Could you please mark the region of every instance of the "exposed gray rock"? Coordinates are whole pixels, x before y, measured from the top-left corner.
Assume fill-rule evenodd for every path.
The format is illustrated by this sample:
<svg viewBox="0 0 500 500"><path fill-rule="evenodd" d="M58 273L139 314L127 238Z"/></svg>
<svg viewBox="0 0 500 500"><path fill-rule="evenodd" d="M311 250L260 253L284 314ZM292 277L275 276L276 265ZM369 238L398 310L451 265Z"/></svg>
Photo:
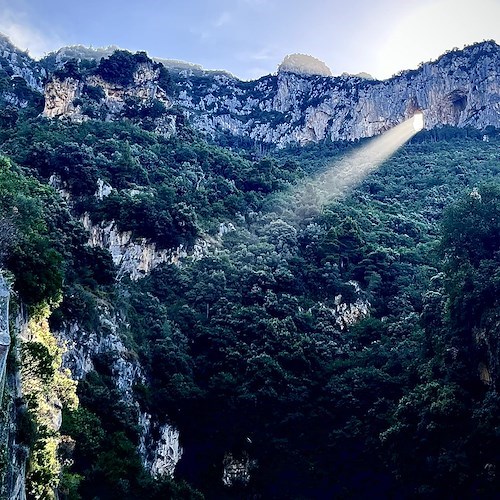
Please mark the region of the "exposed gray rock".
<svg viewBox="0 0 500 500"><path fill-rule="evenodd" d="M349 283L354 289L357 296L355 302L346 302L341 294L334 296L334 306L319 302L316 307L319 312L328 316L332 319L336 330L345 330L365 318L370 316L370 310L371 304L366 298L358 283L351 281Z"/></svg>
<svg viewBox="0 0 500 500"><path fill-rule="evenodd" d="M335 307L332 311L336 317L336 321L341 330L344 330L370 315L370 309L371 305L370 302L363 297L363 293L358 283L350 280L349 284L354 287L357 297L354 303L349 303L343 302L342 295L338 294L335 298Z"/></svg>
<svg viewBox="0 0 500 500"><path fill-rule="evenodd" d="M123 400L130 403L134 401L133 387L136 383L144 381L144 376L141 368L137 360L126 347L120 337L119 328L123 321L104 305L101 309L100 328L88 330L75 323L68 325L57 333L58 341L66 347L63 356L63 367L70 369L73 379L80 380L94 368L94 358L101 354L110 354L112 361L110 368L115 380L115 385L119 390Z"/></svg>
<svg viewBox="0 0 500 500"><path fill-rule="evenodd" d="M133 82L129 85L121 85L108 82L98 75L91 75L78 80L68 77L62 79L55 77L48 81L45 87L45 106L42 115L48 118L67 118L77 122L88 120L89 116L85 114L80 102L84 85L101 88L104 93L104 97L96 105L101 114L108 120L116 119L124 109L129 99L136 99L139 106L146 106L154 100L161 102L167 109L171 107L172 103L166 92L158 84L160 70L151 63L139 63L133 75ZM171 119L164 119L157 122L157 129L164 135L172 132Z"/></svg>
<svg viewBox="0 0 500 500"><path fill-rule="evenodd" d="M324 62L312 56L304 54L292 54L286 56L278 68L278 72L290 72L302 75L332 76L332 72Z"/></svg>
<svg viewBox="0 0 500 500"><path fill-rule="evenodd" d="M15 445L11 455L11 462L10 466L11 470L7 496L8 500L26 500L26 468L28 456L28 449L23 446Z"/></svg>
<svg viewBox="0 0 500 500"><path fill-rule="evenodd" d="M161 423L152 419L151 415L141 411L134 394L134 386L138 383L144 383L145 379L143 371L137 358L125 345L120 336L120 327L127 327L123 318L118 317L116 313L106 304L100 304L100 327L91 329L82 328L77 322L68 325L57 333L58 341L66 347L63 356L63 366L70 370L74 379L80 380L94 368L94 358L101 354L109 354L112 361L110 368L115 386L119 391L122 400L137 411L138 425L140 429L140 442L138 450L146 469L155 477L163 475L172 476L176 465L182 455L182 449L179 442L179 431L169 423Z"/></svg>
<svg viewBox="0 0 500 500"><path fill-rule="evenodd" d="M74 104L75 99L80 97L83 85L81 81L71 78L67 78L62 80L55 78L48 83L45 88L45 105L43 115L48 118L66 117L78 121L82 121L88 118L81 114L80 106Z"/></svg>
<svg viewBox="0 0 500 500"><path fill-rule="evenodd" d="M206 79L200 80L195 76L179 82L180 90L178 103L185 108L194 126L206 133L214 136L222 130L238 136L248 136L258 141L282 147L290 143L304 144L324 140L354 140L379 134L410 117L418 110L422 110L425 117L425 127L429 129L439 125L470 126L481 129L489 125L500 126L500 47L491 41L446 54L436 61L423 64L418 70L404 71L389 80L380 81L347 75L336 77L306 76L282 70L275 76L264 77L254 82L242 82L234 78L227 78L222 85L214 79L213 85L207 85Z"/></svg>
<svg viewBox="0 0 500 500"><path fill-rule="evenodd" d="M141 431L139 451L145 467L154 477L167 476L172 477L176 466L182 455L183 450L180 445L179 438L179 431L173 426L167 423L161 425L153 421L150 414L146 413L141 413L139 421Z"/></svg>
<svg viewBox="0 0 500 500"><path fill-rule="evenodd" d="M436 61L422 64L418 70L403 71L393 78L383 81L375 80L364 74L355 76L344 74L338 77L328 76L328 68L310 56L294 55L284 60L277 75L267 76L252 82L242 82L228 73L181 70L178 74L179 93L176 104L183 108L195 127L212 136L225 132L281 147L291 143L305 144L326 139L337 140L354 140L379 134L409 118L419 109L425 114L425 126L429 129L439 125L470 126L482 129L489 125L500 126L500 47L491 40L446 54ZM101 87L106 95L101 105L107 110L106 119L113 119L119 115L127 98L133 97L145 102L153 97L165 103L169 107L172 103L155 83L158 70L148 63L141 66L136 73L133 86L123 87L110 84L97 76L88 77L85 83ZM86 119L77 104L82 83L54 79L48 83L45 90L46 98L45 117L67 117L74 120ZM167 136L175 134L175 118L171 116L158 121L156 125L157 132Z"/></svg>
<svg viewBox="0 0 500 500"><path fill-rule="evenodd" d="M165 115L155 120L155 127L154 132L166 138L169 138L176 135L177 131L176 118L172 115Z"/></svg>
<svg viewBox="0 0 500 500"><path fill-rule="evenodd" d="M32 59L27 52L22 51L16 48L5 35L0 34L0 66L10 74L11 78L19 77L25 80L28 86L32 89L39 92L43 92L43 81L47 74L46 70Z"/></svg>
<svg viewBox="0 0 500 500"><path fill-rule="evenodd" d="M80 45L64 46L54 52L49 53L43 60L46 65L52 67L59 69L63 67L64 63L72 59L83 60L92 60L99 61L103 58L108 57L113 54L116 50L121 50L120 47L113 45L105 47L100 47L96 48ZM168 69L176 71L185 71L201 73L212 73L210 74L221 73L218 71L205 70L201 65L179 60L151 57L153 61L161 63Z"/></svg>
<svg viewBox="0 0 500 500"><path fill-rule="evenodd" d="M202 70L195 65L164 61L177 75L179 93L176 104L183 108L195 127L213 137L224 130L236 136L250 137L258 142L282 147L291 143L305 144L325 140L354 140L379 134L412 116L415 111L422 110L425 116L425 126L429 129L439 125L470 126L482 129L490 125L500 127L500 47L492 40L447 53L436 61L423 64L416 70L403 71L389 80L377 81L364 74L354 75L328 76L328 68L312 57L294 54L284 61L277 75L271 75L252 82L243 82L226 72ZM137 70L132 84L127 86L112 84L95 75L81 81L52 79L45 86L45 117L66 117L76 121L88 119L80 104L83 83L101 87L106 95L98 105L99 114L107 119L117 119L128 98L138 99L142 106L153 98L169 107L174 103L157 84L159 70L150 63L142 63ZM44 67L16 48L5 38L0 38L1 63L15 76L23 78L32 89L40 91L47 73ZM167 115L155 121L156 132L168 136L175 134L175 116ZM95 50L75 47L74 51L86 59L107 56L113 47ZM56 66L69 58L71 50L66 48L49 64L48 59L44 64ZM0 98L19 106L27 106L14 94L8 92Z"/></svg>
<svg viewBox="0 0 500 500"><path fill-rule="evenodd" d="M117 275L118 279L124 276L129 276L133 281L143 277L160 264L165 263L179 265L183 259L199 260L216 248L223 235L229 231L234 230L234 226L230 223L220 223L217 239L206 236L198 239L192 248L188 249L183 244L173 249L159 249L156 244L144 238L134 238L130 231L121 232L116 228L116 224L112 222L95 225L86 214L82 220L84 227L89 231L89 244L94 247L100 247L108 250L118 270Z"/></svg>
<svg viewBox="0 0 500 500"><path fill-rule="evenodd" d="M110 195L112 191L112 187L106 182L103 180L99 178L97 181L97 189L95 195L96 199L100 201L101 201L106 197Z"/></svg>
<svg viewBox="0 0 500 500"><path fill-rule="evenodd" d="M7 359L11 341L9 329L9 309L10 291L1 273L0 274L0 406L2 402L6 378L6 371Z"/></svg>
<svg viewBox="0 0 500 500"><path fill-rule="evenodd" d="M238 457L231 453L226 453L223 460L223 475L222 480L224 485L228 487L232 487L237 485L242 486L246 486L249 482L251 478L251 470L255 465L255 461L251 460L248 453L244 452Z"/></svg>
<svg viewBox="0 0 500 500"><path fill-rule="evenodd" d="M0 497L12 500L26 500L26 477L27 449L16 442L16 413L14 398L20 390L20 385L16 384L16 377L9 377L11 381L7 382L6 366L11 341L9 327L9 308L10 290L3 277L0 272L0 410L0 448L6 453L9 459L0 476Z"/></svg>
<svg viewBox="0 0 500 500"><path fill-rule="evenodd" d="M67 188L65 184L59 176L53 173L49 178L48 185L55 189L63 200L67 202L71 202L71 195Z"/></svg>

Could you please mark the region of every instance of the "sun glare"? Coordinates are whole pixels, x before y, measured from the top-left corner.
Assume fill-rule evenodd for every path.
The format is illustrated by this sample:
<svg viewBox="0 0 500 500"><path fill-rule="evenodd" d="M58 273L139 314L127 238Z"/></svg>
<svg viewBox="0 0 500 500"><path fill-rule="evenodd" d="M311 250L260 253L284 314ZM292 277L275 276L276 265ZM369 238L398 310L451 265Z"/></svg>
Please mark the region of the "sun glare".
<svg viewBox="0 0 500 500"><path fill-rule="evenodd" d="M424 127L424 117L422 112L418 110L413 117L413 127L416 132L417 132L421 131Z"/></svg>

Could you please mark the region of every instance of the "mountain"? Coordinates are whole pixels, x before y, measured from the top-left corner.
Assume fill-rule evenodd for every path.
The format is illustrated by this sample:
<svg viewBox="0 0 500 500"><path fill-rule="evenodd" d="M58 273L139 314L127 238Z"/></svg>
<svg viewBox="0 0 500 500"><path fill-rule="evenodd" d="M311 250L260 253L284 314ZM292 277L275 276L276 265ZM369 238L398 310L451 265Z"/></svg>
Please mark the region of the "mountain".
<svg viewBox="0 0 500 500"><path fill-rule="evenodd" d="M498 86L500 61L500 48L494 41L486 41L458 50L450 51L435 61L422 64L417 70L407 70L387 80L380 81L362 76L343 75L339 77L328 76L330 72L323 63L311 57L298 54L285 58L276 75L265 76L255 81L241 81L227 73L204 70L198 66L176 61L156 60L169 69L177 87L175 103L191 121L192 126L212 137L230 134L237 138L249 138L257 143L282 147L288 144L304 144L326 140L355 140L379 134L413 115L416 110L424 111L426 129L447 125L483 129L488 126L500 126L500 106ZM3 50L7 54L12 54L22 62L16 66L9 57L2 63L17 75L25 78L30 88L40 90L43 78L72 57L85 61L99 61L116 48L92 49L76 46L63 48L37 63L13 48ZM46 88L45 103L47 116L64 116L75 113L68 108L72 101L80 99L84 81L77 90L57 78ZM12 94L3 94L9 99L13 99ZM303 72L301 65L310 69ZM106 97L110 90L104 89Z"/></svg>
<svg viewBox="0 0 500 500"><path fill-rule="evenodd" d="M489 125L500 126L499 82L500 48L495 42L484 42L442 56L437 61L423 64L416 70L404 71L388 80L379 81L350 76L333 77L311 76L291 71L278 71L277 75L264 77L254 82L241 82L235 79L223 78L210 80L202 79L179 79L179 104L184 108L195 126L211 135L216 135L218 131L227 131L236 136L248 136L256 141L279 146L294 143L304 144L325 140L352 140L377 135L409 117L418 109L424 112L426 128L447 125L462 127L469 126L481 129Z"/></svg>
<svg viewBox="0 0 500 500"><path fill-rule="evenodd" d="M404 71L388 80L382 81L347 75L336 77L326 76L329 71L303 71L296 60L299 56L309 62L315 58L297 55L286 58L276 74L264 77L256 81L243 82L228 74L175 68L172 74L178 88L176 103L186 114L194 127L213 137L226 133L238 137L247 137L259 143L282 147L288 144L304 144L326 140L354 140L379 134L413 115L416 110L424 111L426 129L447 125L479 128L500 125L500 107L498 89L500 58L500 47L491 40L447 53L434 62L422 64L419 69ZM51 97L46 95L47 105L54 107L50 102ZM316 66L321 65L316 59Z"/></svg>
<svg viewBox="0 0 500 500"><path fill-rule="evenodd" d="M288 72L308 76L332 76L331 70L327 67L325 63L311 56L302 54L292 54L285 57L281 64L278 67L278 73Z"/></svg>
<svg viewBox="0 0 500 500"><path fill-rule="evenodd" d="M28 87L36 91L42 92L44 79L48 77L48 72L44 68L31 58L27 52L24 52L16 48L5 35L0 34L0 61L2 68L2 77L5 78L5 73L12 79L20 78L25 81ZM5 93L1 96L5 99ZM21 102L17 105L23 105Z"/></svg>
<svg viewBox="0 0 500 500"><path fill-rule="evenodd" d="M108 57L117 50L123 50L116 46L102 47L98 48L88 47L81 45L63 47L56 51L49 54L43 58L42 64L52 70L59 69L68 61L74 59L82 61L89 61L93 60L98 61L105 57ZM152 60L162 63L167 69L182 70L188 70L200 72L204 71L201 65L178 60L171 59L157 58L153 57Z"/></svg>
<svg viewBox="0 0 500 500"><path fill-rule="evenodd" d="M246 83L227 73L174 62L169 67L141 52L71 46L36 62L3 37L0 79L0 444L0 497L9 499L174 498L494 498L499 490L500 362L498 335L500 311L500 213L498 105L498 45L484 41L382 82L363 76L330 77L321 62L299 53L287 58L277 74ZM364 140L423 110L427 128L379 158L388 136Z"/></svg>

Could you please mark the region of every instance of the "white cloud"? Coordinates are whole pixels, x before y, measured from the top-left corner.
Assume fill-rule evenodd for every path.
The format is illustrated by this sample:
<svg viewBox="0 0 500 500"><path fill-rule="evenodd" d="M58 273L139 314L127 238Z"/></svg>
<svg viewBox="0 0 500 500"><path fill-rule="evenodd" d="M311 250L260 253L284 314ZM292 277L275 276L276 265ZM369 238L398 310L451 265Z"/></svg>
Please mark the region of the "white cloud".
<svg viewBox="0 0 500 500"><path fill-rule="evenodd" d="M247 56L244 56L251 60L258 61L269 61L275 59L276 55L275 56L275 51L269 48L263 48L257 52L251 53Z"/></svg>
<svg viewBox="0 0 500 500"><path fill-rule="evenodd" d="M12 43L21 50L27 50L32 57L39 58L48 52L55 50L66 44L57 36L44 33L24 22L7 9L4 9L0 14L0 32L8 36Z"/></svg>
<svg viewBox="0 0 500 500"><path fill-rule="evenodd" d="M221 13L221 14L214 23L215 28L219 28L230 23L232 19L232 17L230 13L226 11L226 12Z"/></svg>

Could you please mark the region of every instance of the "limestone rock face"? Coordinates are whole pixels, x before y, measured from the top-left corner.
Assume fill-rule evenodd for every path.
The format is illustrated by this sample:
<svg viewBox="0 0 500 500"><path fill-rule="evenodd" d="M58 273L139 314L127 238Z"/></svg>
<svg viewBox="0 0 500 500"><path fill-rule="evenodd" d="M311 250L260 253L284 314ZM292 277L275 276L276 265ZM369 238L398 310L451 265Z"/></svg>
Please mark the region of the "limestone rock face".
<svg viewBox="0 0 500 500"><path fill-rule="evenodd" d="M116 227L115 223L111 222L107 224L93 225L88 218L83 218L84 226L90 233L89 244L94 247L99 247L107 249L110 253L114 263L118 269L118 278L128 275L131 279L136 280L145 275L153 268L162 263L175 261L176 256L174 252L166 250L157 249L156 244L149 242L145 239L141 238L134 240L130 231L120 232ZM179 248L178 251L179 256L187 253L183 248Z"/></svg>
<svg viewBox="0 0 500 500"><path fill-rule="evenodd" d="M251 470L255 465L254 461L250 459L249 455L245 452L238 457L229 452L225 454L223 461L223 475L222 479L223 483L226 487L241 486L246 486L249 482L251 478Z"/></svg>
<svg viewBox="0 0 500 500"><path fill-rule="evenodd" d="M169 424L160 425L151 421L151 415L142 412L140 419L140 426L143 431L140 438L140 442L139 451L146 469L150 471L153 477L167 476L172 477L176 466L181 457L183 451L180 445L179 438L180 437L178 429ZM155 446L150 446L152 442Z"/></svg>
<svg viewBox="0 0 500 500"><path fill-rule="evenodd" d="M89 372L94 369L93 359L99 354L109 354L111 362L110 368L115 380L115 384L120 391L123 399L127 401L133 401L133 387L135 383L144 382L144 376L141 368L136 359L123 343L120 334L120 328L125 322L106 302L98 304L99 316L99 324L92 328L85 327L75 322L64 326L57 334L58 340L64 346L63 361L63 367L70 370L74 380L81 380Z"/></svg>
<svg viewBox="0 0 500 500"><path fill-rule="evenodd" d="M363 293L358 283L353 281L348 282L354 289L357 297L355 301L351 303L344 302L342 296L340 294L335 297L335 306L334 313L336 317L336 321L341 330L344 330L370 315L370 309L371 305L370 302L363 297Z"/></svg>
<svg viewBox="0 0 500 500"><path fill-rule="evenodd" d="M135 355L125 346L120 335L120 328L126 328L126 321L120 317L106 304L100 304L99 327L88 329L76 323L67 325L57 333L58 341L66 347L63 356L63 366L71 372L73 379L80 380L94 368L94 358L99 355L107 355L111 361L110 369L115 385L119 392L121 398L126 404L135 409L140 434L139 453L146 468L154 476L167 475L172 476L176 465L182 455L182 449L179 440L179 430L170 424L153 420L151 416L141 410L135 396L134 389L136 384L146 382L143 370Z"/></svg>
<svg viewBox="0 0 500 500"><path fill-rule="evenodd" d="M305 144L326 139L337 140L354 140L379 134L409 118L417 111L423 111L427 129L442 125L469 126L481 129L489 125L500 126L500 47L491 40L445 54L436 61L423 64L416 70L403 71L390 79L382 81L376 80L365 74L332 76L325 64L310 56L295 54L287 57L280 66L277 75L269 75L252 82L244 82L227 73L175 68L178 91L176 102L172 101L157 84L158 70L150 63L141 64L135 73L133 83L125 87L107 82L95 75L82 82L51 80L45 87L45 117L67 117L73 120L86 119L78 103L84 83L102 88L104 95L99 105L101 116L111 120L118 117L128 99L132 98L144 103L155 97L169 107L174 103L184 110L194 127L211 136L224 132L239 137L246 137L258 142L282 147L291 143ZM172 115L156 123L156 132L169 136L175 133L175 120Z"/></svg>
<svg viewBox="0 0 500 500"><path fill-rule="evenodd" d="M68 78L61 81L56 78L46 85L45 92L45 105L43 115L48 118L66 117L73 118L77 121L82 121L83 117L80 112L79 106L74 106L74 100L80 96L83 85L83 83L72 78Z"/></svg>
<svg viewBox="0 0 500 500"><path fill-rule="evenodd" d="M316 305L318 315L329 317L337 331L344 331L361 320L370 316L370 312L371 304L366 298L364 293L356 282L352 281L347 283L353 287L356 296L355 301L347 302L341 294L335 295L333 307L320 302Z"/></svg>
<svg viewBox="0 0 500 500"><path fill-rule="evenodd" d="M118 118L130 99L135 100L140 108L155 98L168 108L175 104L184 110L194 127L212 136L223 132L252 139L257 142L282 147L291 143L305 144L325 140L354 140L379 134L410 117L418 110L424 111L426 129L444 125L482 129L490 125L500 127L500 47L492 40L447 53L435 61L423 64L416 70L403 71L388 80L378 81L365 74L332 76L325 64L310 56L294 54L284 59L277 74L263 77L255 81L242 81L225 72L204 70L192 65L163 61L176 75L178 95L175 101L158 85L158 67L151 62L139 64L130 84L124 86L107 82L97 75L85 77L83 81L53 78L44 87L43 82L50 76L43 64L50 66L50 57L39 63L17 49L4 37L0 37L0 66L13 78L22 78L32 90L45 92L45 106L43 115L51 118L65 117L78 122L89 118L88 109L81 103L84 84L101 88L105 95L92 105L96 117L112 120ZM155 121L154 131L169 136L175 133L175 117L167 114ZM97 59L109 53L112 48L96 51L77 47L75 52L85 59ZM14 93L5 90L0 99L19 107L29 105ZM60 57L56 53L54 65Z"/></svg>
<svg viewBox="0 0 500 500"><path fill-rule="evenodd" d="M165 90L158 85L160 70L151 63L139 63L133 75L133 81L128 85L122 85L108 82L98 75L91 75L78 80L71 78L60 79L55 77L49 80L44 89L45 103L43 115L48 118L66 118L76 122L88 120L89 116L81 104L84 86L98 88L102 90L104 96L93 103L93 113L107 120L117 119L130 100L134 100L138 108L146 106L155 100L161 102L167 109L171 107L172 103ZM171 134L175 131L175 126L171 122L171 117L160 121L157 125L159 134Z"/></svg>
<svg viewBox="0 0 500 500"><path fill-rule="evenodd" d="M372 80L357 76L345 75L338 77L312 76L290 71L281 71L275 76L267 76L253 82L242 82L234 78L212 78L211 82L194 76L181 79L178 102L186 111L195 127L213 136L222 130L237 136L247 136L257 141L282 147L290 143L307 144L325 139L338 140L354 140L379 134L410 117L418 110L424 111L425 127L429 129L439 125L469 126L481 129L489 125L500 126L500 47L491 40L445 54L436 61L423 64L416 70L405 71L385 81Z"/></svg>
<svg viewBox="0 0 500 500"><path fill-rule="evenodd" d="M230 223L221 223L216 238L203 237L198 239L192 248L187 248L182 244L173 249L159 249L156 244L144 238L134 238L130 231L120 232L113 221L97 225L93 224L88 216L84 216L82 220L84 227L89 231L89 246L105 248L109 251L118 270L117 275L118 280L124 276L129 276L133 280L141 279L153 269L162 263L175 264L180 264L183 259L197 260L202 258L218 245L219 240L228 232L234 230L234 226Z"/></svg>
<svg viewBox="0 0 500 500"><path fill-rule="evenodd" d="M144 372L136 356L127 348L122 340L121 331L127 328L126 318L122 318L106 304L98 304L100 312L99 325L93 328L87 328L75 323L65 326L58 334L58 341L65 346L62 366L70 370L74 379L80 380L94 368L94 358L99 355L109 355L111 373L122 400L136 409L140 432L139 453L146 469L154 476L173 476L176 465L182 455L179 430L169 423L152 419L151 415L141 410L133 389L136 384L145 382ZM82 223L89 232L89 244L108 249L118 270L118 277L128 275L132 279L139 279L160 263L179 264L183 258L199 259L212 249L225 234L235 229L231 223L221 223L215 239L201 239L189 252L182 246L173 250L158 249L155 244L143 238L133 239L131 232L119 232L113 222L102 225L95 225L85 216ZM110 195L111 187L100 179L95 197L100 198Z"/></svg>
<svg viewBox="0 0 500 500"><path fill-rule="evenodd" d="M15 47L6 36L0 34L0 65L3 70L10 74L11 78L19 77L25 80L27 84L30 88L39 92L43 92L43 79L47 77L47 73L45 69L39 65L30 57L28 53L20 50Z"/></svg>
<svg viewBox="0 0 500 500"><path fill-rule="evenodd" d="M324 62L309 55L301 54L292 54L285 57L283 61L278 68L278 72L290 72L302 75L332 76L331 71Z"/></svg>
<svg viewBox="0 0 500 500"><path fill-rule="evenodd" d="M6 36L0 34L0 79L2 83L0 93L0 104L16 108L27 108L33 101L33 96L37 96L43 92L43 81L47 77L47 73L45 69L30 57L28 53L20 50L15 47Z"/></svg>

